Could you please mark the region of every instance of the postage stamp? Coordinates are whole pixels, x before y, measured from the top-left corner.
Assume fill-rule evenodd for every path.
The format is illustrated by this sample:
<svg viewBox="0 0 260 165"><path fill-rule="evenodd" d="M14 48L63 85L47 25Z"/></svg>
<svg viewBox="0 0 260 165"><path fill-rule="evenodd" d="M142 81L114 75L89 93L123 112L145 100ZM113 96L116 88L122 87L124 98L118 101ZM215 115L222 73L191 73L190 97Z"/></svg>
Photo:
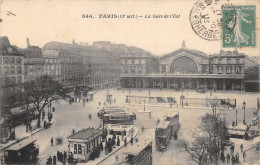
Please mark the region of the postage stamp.
<svg viewBox="0 0 260 165"><path fill-rule="evenodd" d="M191 26L194 32L200 37L206 40L213 41L220 40L221 36L222 20L221 6L222 6L229 3L228 0L220 0L222 1L214 0L216 1L210 0L198 0L192 9L190 13L190 20Z"/></svg>
<svg viewBox="0 0 260 165"><path fill-rule="evenodd" d="M256 6L223 6L222 9L222 17L223 15L222 22L223 26L222 31L222 46L225 47L255 47L256 45Z"/></svg>

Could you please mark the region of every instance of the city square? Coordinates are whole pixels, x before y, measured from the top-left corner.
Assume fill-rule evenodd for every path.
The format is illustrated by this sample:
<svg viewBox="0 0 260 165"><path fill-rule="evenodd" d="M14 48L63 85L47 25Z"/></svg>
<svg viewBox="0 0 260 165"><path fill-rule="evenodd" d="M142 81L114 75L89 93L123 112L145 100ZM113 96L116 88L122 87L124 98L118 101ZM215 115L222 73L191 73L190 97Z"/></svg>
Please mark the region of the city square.
<svg viewBox="0 0 260 165"><path fill-rule="evenodd" d="M178 111L180 114L180 121L181 127L178 133L178 139L182 139L191 140L192 134L197 128L200 123L201 116L206 113L212 113L211 107L205 108L183 108L179 106L170 107L170 105L161 106L159 105L149 105L149 103L137 105L137 104L125 103L127 94L129 96L129 88L123 88L119 89L115 88L113 89L106 89L98 91L94 94L94 100L83 105L83 102L74 102L70 105L68 101L62 100L52 103L55 108L53 124L49 129L44 129L37 133L30 136L29 138L36 138L39 146L39 164L46 163L47 158L56 154L57 151L68 152L68 143L67 138L71 135L73 130L78 131L84 128L92 127L96 128L98 127L102 128L102 121L97 117L97 113L104 105L103 103L106 102L106 96L108 92L112 95L113 101L115 98L115 103L112 102L111 106L118 106L127 108L129 112L136 114L136 121L134 121L134 126L138 127L139 132L135 138L139 138L143 136L150 137L153 143L153 161L155 164L163 162L167 164L170 159L175 164L185 164L188 162L192 164L195 162L190 161L188 155L184 152L180 152L176 145L179 140L171 140L167 149L163 152L156 150L154 134L158 119L162 121L164 115L173 111ZM242 93L229 93L219 93L213 93L213 97L222 97L237 98L237 103L247 102L246 112L246 121L249 122L253 119L253 113L256 109L256 101L259 94L250 94ZM182 92L171 90L164 90L130 89L130 95L143 96L147 96L150 91L150 97L161 96L172 96L178 98L182 95ZM231 125L233 120L235 122L235 109L220 109L216 112L221 114L225 118L227 125ZM248 151L246 163L252 164L258 162L258 154L254 148ZM241 140L232 139L235 143L237 149L239 149L240 143L243 143L245 149L251 149L252 141ZM184 91L183 95L187 97L197 96L204 97L209 97L210 93L199 94L194 91ZM243 123L243 111L238 104L238 112L237 123ZM51 147L51 138L55 139L59 138L63 139L63 144L55 144ZM24 136L27 133L24 126L18 129L20 136ZM139 113L145 108L146 111L151 111L151 117L146 113ZM111 155L109 159L113 159L120 150ZM98 163L95 159L94 163L90 160L87 164L93 164ZM103 155L99 161L110 156ZM99 106L99 101L103 104ZM91 115L91 120L89 117Z"/></svg>

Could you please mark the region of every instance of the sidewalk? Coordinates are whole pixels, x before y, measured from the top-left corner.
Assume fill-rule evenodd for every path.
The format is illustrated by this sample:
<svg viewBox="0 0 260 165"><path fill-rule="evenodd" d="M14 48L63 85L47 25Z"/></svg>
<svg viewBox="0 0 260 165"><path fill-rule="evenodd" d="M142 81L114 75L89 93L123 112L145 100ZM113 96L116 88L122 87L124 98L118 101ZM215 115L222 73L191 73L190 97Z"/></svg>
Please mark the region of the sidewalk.
<svg viewBox="0 0 260 165"><path fill-rule="evenodd" d="M45 128L40 127L42 128L37 128L37 129L26 133L26 129L24 125L20 125L16 127L15 128L16 139L14 140L9 140L9 142L8 143L0 144L0 148L1 148L0 150L1 152L5 149L18 142L19 141L20 141L34 134L35 134L40 131L44 129Z"/></svg>

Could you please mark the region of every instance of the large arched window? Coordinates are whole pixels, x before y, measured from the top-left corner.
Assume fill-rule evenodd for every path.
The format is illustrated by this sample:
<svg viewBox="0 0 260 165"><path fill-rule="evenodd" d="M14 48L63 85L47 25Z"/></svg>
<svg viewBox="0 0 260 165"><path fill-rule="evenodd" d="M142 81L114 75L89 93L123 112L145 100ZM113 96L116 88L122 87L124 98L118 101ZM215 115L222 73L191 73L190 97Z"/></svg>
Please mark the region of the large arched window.
<svg viewBox="0 0 260 165"><path fill-rule="evenodd" d="M171 65L170 70L171 73L180 74L189 74L198 73L198 69L196 63L191 58L183 56L184 57L180 57L176 59L175 59Z"/></svg>

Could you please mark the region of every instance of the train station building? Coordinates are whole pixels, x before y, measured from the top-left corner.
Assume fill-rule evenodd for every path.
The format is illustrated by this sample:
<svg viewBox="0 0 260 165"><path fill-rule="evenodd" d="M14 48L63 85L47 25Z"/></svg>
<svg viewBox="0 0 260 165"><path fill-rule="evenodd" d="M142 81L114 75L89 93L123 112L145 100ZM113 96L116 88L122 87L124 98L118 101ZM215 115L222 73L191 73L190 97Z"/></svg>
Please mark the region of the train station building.
<svg viewBox="0 0 260 165"><path fill-rule="evenodd" d="M224 51L222 50L217 54L208 55L197 50L188 49L183 41L182 47L174 52L159 57L151 56L141 56L129 55L120 58L121 66L120 82L122 87L133 88L156 88L179 89L187 89L192 90L196 89L217 90L245 91L245 67L257 66L258 64L248 59L246 55L237 51ZM259 79L255 84L259 87Z"/></svg>

